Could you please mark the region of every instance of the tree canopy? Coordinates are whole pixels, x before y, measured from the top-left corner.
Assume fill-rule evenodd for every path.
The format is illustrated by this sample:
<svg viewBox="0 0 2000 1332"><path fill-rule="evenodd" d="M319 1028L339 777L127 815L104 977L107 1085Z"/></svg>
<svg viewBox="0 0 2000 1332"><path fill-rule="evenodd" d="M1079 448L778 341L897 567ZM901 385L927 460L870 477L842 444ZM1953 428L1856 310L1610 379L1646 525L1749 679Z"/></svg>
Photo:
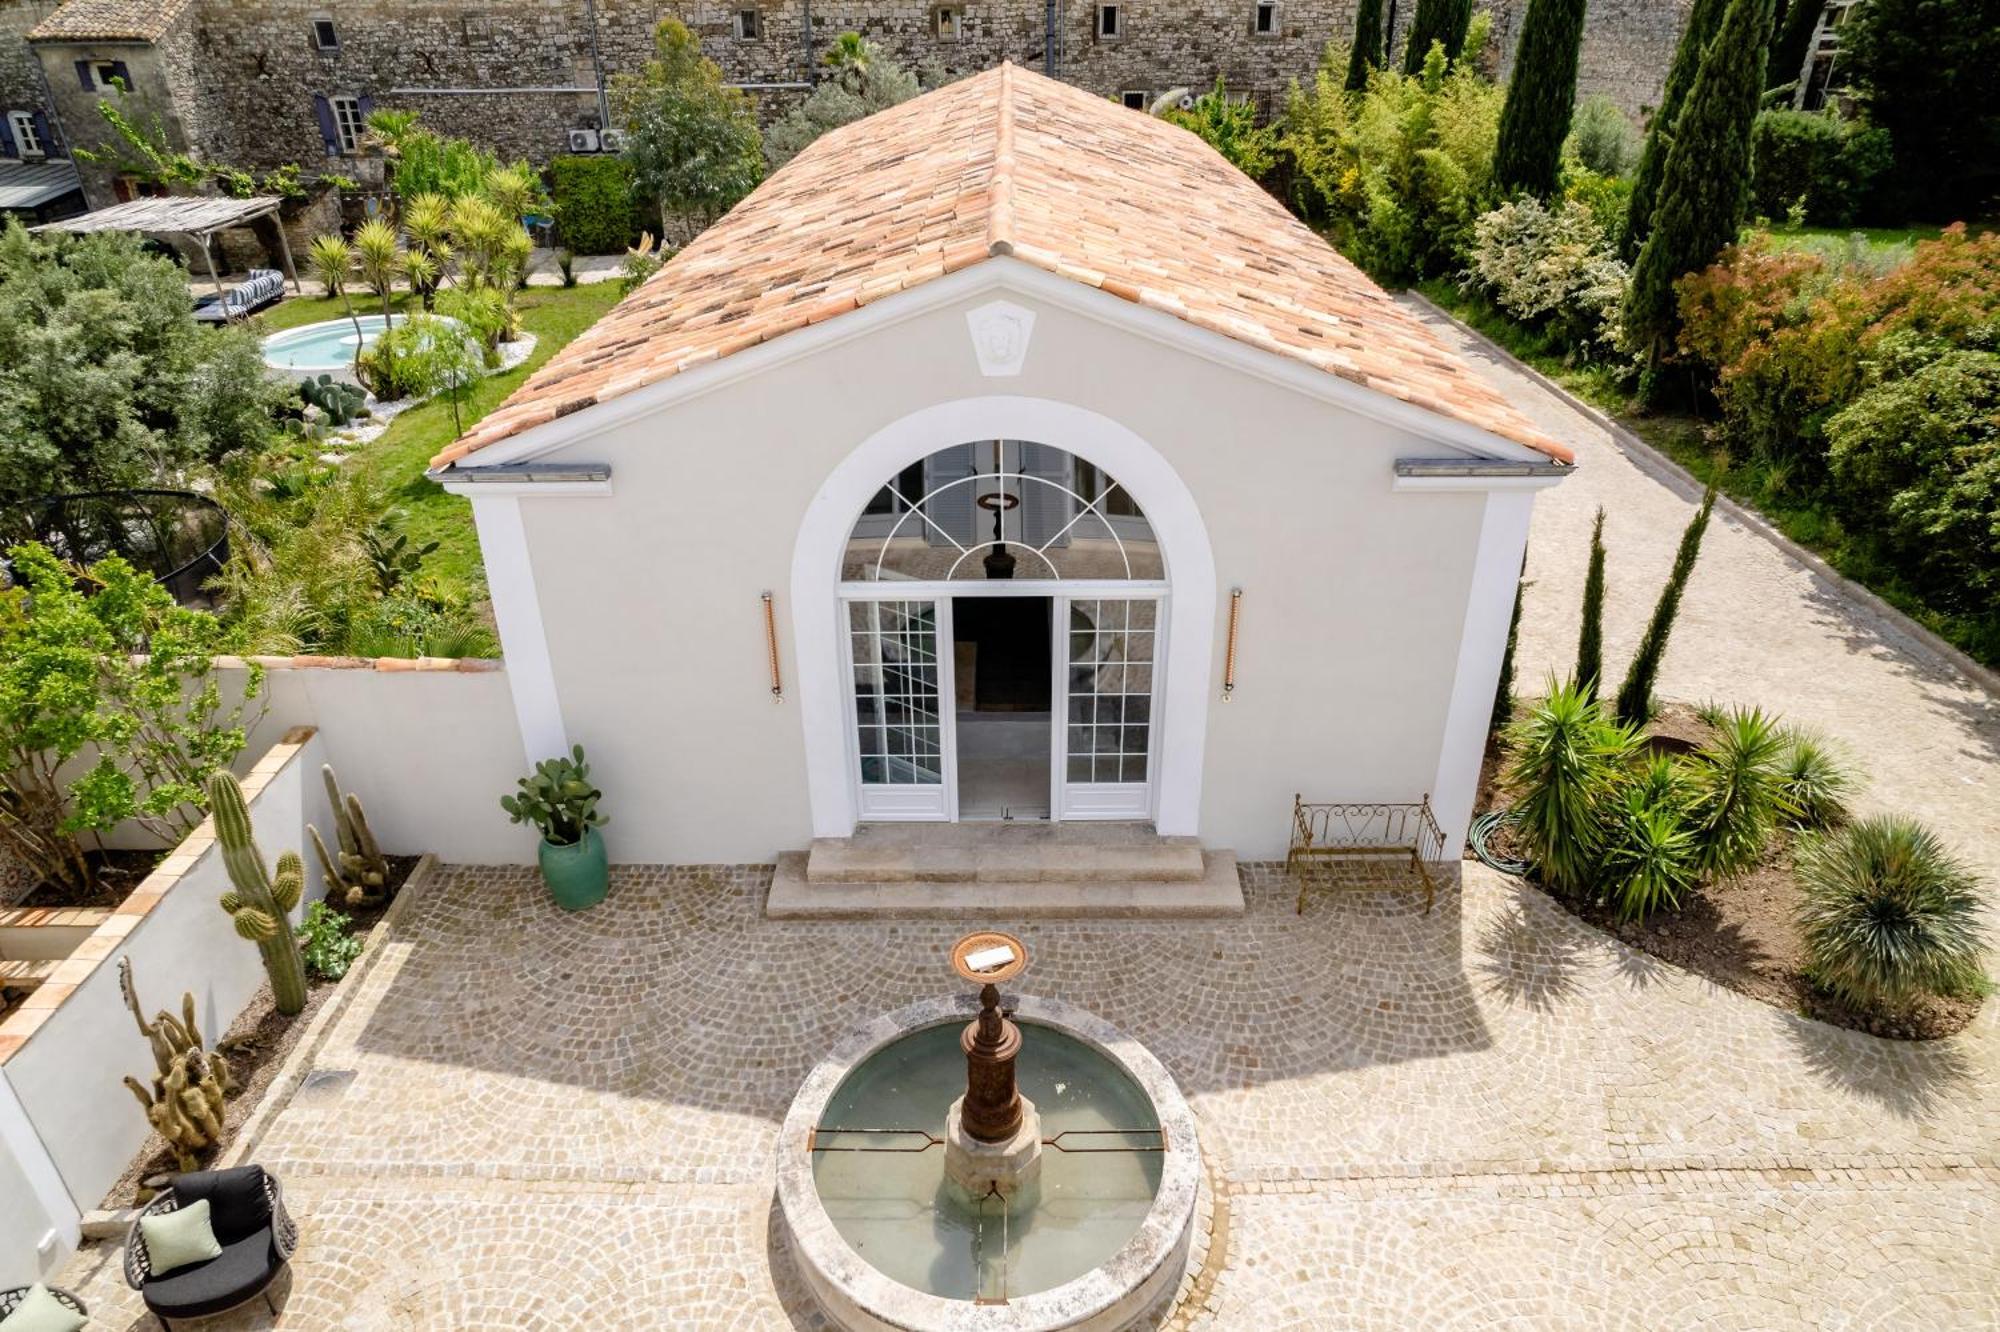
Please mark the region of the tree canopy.
<svg viewBox="0 0 2000 1332"><path fill-rule="evenodd" d="M1577 68L1585 14L1585 0L1530 0L1501 118L1494 167L1496 182L1502 190L1520 190L1546 199L1560 186L1563 144L1570 131L1575 102Z"/></svg>
<svg viewBox="0 0 2000 1332"><path fill-rule="evenodd" d="M740 201L761 181L764 170L762 140L750 101L742 91L727 86L719 65L701 55L697 37L679 20L666 19L656 28L656 54L640 74L616 76L611 87L615 114L626 134L625 156L633 166L635 187L659 207L663 230L676 223L683 232L698 231Z"/></svg>
<svg viewBox="0 0 2000 1332"><path fill-rule="evenodd" d="M775 122L765 140L764 153L773 168L783 165L826 132L912 98L921 90L918 79L855 32L842 33L825 54L824 62L833 72L803 103Z"/></svg>
<svg viewBox="0 0 2000 1332"><path fill-rule="evenodd" d="M1979 217L2000 192L2000 0L1867 0L1842 30L1841 66L1860 94L1869 122L1889 132L1894 154L1891 182L1895 202L1909 215L1945 222Z"/></svg>

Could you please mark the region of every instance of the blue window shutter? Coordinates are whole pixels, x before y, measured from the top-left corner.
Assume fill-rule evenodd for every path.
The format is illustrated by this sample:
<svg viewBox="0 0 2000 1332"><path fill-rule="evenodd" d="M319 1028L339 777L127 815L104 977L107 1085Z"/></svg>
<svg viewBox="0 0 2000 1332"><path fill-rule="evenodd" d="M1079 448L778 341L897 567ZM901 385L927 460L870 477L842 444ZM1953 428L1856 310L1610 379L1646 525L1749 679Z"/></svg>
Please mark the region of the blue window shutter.
<svg viewBox="0 0 2000 1332"><path fill-rule="evenodd" d="M94 91L94 84L92 79L90 62L86 60L78 60L74 62L74 67L78 77L81 89L85 91Z"/></svg>
<svg viewBox="0 0 2000 1332"><path fill-rule="evenodd" d="M364 124L374 109L374 102L371 96L363 94L357 97L357 102L359 114Z"/></svg>
<svg viewBox="0 0 2000 1332"><path fill-rule="evenodd" d="M0 155L11 157L20 155L11 131L11 121L5 117L0 117Z"/></svg>
<svg viewBox="0 0 2000 1332"><path fill-rule="evenodd" d="M315 112L323 140L326 157L336 157L340 155L340 146L338 132L329 99L323 95L314 95L313 100Z"/></svg>
<svg viewBox="0 0 2000 1332"><path fill-rule="evenodd" d="M132 83L127 66L124 62L112 62L112 73L114 78L120 82L127 91L131 91Z"/></svg>

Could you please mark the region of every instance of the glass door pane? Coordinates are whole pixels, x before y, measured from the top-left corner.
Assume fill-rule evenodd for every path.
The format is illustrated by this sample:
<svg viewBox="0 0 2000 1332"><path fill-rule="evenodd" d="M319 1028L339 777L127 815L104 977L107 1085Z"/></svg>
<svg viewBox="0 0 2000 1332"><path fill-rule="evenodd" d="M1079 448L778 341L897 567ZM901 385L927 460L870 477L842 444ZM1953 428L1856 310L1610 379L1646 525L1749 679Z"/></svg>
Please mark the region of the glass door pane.
<svg viewBox="0 0 2000 1332"><path fill-rule="evenodd" d="M947 770L949 718L941 703L950 682L944 677L949 665L940 655L940 603L933 600L880 600L848 603L856 746L862 819L939 819L949 817Z"/></svg>
<svg viewBox="0 0 2000 1332"><path fill-rule="evenodd" d="M1149 813L1159 604L1156 598L1083 598L1067 600L1063 691L1062 818L1143 818Z"/></svg>

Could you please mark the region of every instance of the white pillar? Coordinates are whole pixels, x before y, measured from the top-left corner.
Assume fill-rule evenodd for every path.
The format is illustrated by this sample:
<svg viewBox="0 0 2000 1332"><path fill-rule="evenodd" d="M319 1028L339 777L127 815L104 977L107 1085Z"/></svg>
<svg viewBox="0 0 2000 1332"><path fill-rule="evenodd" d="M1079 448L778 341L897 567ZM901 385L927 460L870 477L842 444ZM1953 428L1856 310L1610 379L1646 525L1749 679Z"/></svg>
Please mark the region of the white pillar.
<svg viewBox="0 0 2000 1332"><path fill-rule="evenodd" d="M0 1159L0 1181L14 1176L26 1183L25 1196L15 1197L11 1189L0 1189L7 1201L0 1209L0 1287L32 1283L48 1275L80 1245L80 1211L5 1074L0 1069Z"/></svg>
<svg viewBox="0 0 2000 1332"><path fill-rule="evenodd" d="M512 495L473 495L472 504L492 605L502 644L505 668L528 763L566 754L569 747L541 613L519 499Z"/></svg>

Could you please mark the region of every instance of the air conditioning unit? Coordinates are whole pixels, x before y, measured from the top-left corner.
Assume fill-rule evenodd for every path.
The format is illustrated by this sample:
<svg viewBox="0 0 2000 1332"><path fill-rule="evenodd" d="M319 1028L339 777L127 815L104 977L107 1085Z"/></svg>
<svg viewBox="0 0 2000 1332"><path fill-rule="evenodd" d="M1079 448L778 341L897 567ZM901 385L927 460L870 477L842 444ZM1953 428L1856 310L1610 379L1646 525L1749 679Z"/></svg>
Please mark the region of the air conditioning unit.
<svg viewBox="0 0 2000 1332"><path fill-rule="evenodd" d="M617 129L605 129L599 134L602 151L613 153L622 151L626 142L626 137L624 131Z"/></svg>
<svg viewBox="0 0 2000 1332"><path fill-rule="evenodd" d="M1179 110L1186 112L1191 111L1195 108L1197 100L1194 93L1183 91L1178 98L1176 103Z"/></svg>
<svg viewBox="0 0 2000 1332"><path fill-rule="evenodd" d="M569 152L574 153L594 153L599 151L599 132L591 129L571 129L567 132Z"/></svg>

